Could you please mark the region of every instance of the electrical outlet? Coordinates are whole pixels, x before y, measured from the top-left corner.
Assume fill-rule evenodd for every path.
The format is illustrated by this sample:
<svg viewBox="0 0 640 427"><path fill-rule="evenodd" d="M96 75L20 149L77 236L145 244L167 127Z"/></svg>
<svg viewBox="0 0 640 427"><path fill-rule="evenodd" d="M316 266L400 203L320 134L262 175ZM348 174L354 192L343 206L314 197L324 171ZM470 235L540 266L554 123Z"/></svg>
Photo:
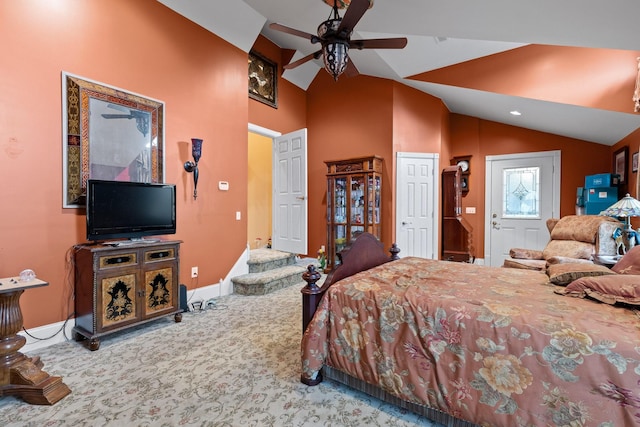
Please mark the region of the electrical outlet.
<svg viewBox="0 0 640 427"><path fill-rule="evenodd" d="M198 276L198 267L196 266L191 268L191 277L193 278L197 278Z"/></svg>

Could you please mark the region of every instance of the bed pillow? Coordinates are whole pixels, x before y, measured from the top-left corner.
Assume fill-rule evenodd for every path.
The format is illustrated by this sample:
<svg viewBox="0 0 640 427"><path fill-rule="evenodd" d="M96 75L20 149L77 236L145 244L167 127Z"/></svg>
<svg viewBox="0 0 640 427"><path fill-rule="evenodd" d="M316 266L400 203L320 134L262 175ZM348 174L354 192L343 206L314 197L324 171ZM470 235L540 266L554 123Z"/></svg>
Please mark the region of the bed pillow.
<svg viewBox="0 0 640 427"><path fill-rule="evenodd" d="M544 260L554 256L558 256L570 258L585 259L591 259L594 250L594 246L593 244L569 240L550 240L543 251Z"/></svg>
<svg viewBox="0 0 640 427"><path fill-rule="evenodd" d="M583 298L587 296L608 304L614 304L618 302L634 305L640 305L640 275L609 275L600 277L585 277L574 281L565 288L558 290L557 293L574 297Z"/></svg>
<svg viewBox="0 0 640 427"><path fill-rule="evenodd" d="M550 265L546 270L551 283L558 285L566 285L580 278L586 277L616 274L608 268L604 266L591 263L562 263Z"/></svg>
<svg viewBox="0 0 640 427"><path fill-rule="evenodd" d="M631 250L624 255L611 269L616 273L625 275L629 274L634 275L640 275L640 246L634 246Z"/></svg>

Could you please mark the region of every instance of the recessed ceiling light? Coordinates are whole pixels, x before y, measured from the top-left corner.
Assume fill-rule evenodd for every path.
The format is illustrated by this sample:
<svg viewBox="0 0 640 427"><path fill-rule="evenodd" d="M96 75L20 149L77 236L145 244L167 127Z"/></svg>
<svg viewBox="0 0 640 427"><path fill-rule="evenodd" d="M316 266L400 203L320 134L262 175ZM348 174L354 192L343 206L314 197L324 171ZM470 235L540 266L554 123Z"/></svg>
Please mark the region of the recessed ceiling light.
<svg viewBox="0 0 640 427"><path fill-rule="evenodd" d="M521 116L522 113L517 110L513 110L509 112L511 113L510 114L514 116Z"/></svg>

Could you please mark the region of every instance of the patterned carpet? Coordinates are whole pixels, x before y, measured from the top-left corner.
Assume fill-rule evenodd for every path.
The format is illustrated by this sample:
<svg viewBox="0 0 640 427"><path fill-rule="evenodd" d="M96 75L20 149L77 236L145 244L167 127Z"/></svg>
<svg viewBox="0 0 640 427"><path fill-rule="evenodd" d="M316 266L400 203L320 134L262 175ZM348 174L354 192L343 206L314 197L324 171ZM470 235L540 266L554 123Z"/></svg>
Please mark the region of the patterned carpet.
<svg viewBox="0 0 640 427"><path fill-rule="evenodd" d="M418 416L383 403L328 380L316 387L307 387L299 382L299 361L301 330L300 284L263 296L232 295L218 299L215 307L204 311L184 314L182 323L174 323L172 316L102 339L100 350L93 352L73 341L51 346L28 355L40 355L48 374L61 376L73 392L53 406L29 405L14 397L0 397L0 426L13 426L261 426L436 426Z"/></svg>

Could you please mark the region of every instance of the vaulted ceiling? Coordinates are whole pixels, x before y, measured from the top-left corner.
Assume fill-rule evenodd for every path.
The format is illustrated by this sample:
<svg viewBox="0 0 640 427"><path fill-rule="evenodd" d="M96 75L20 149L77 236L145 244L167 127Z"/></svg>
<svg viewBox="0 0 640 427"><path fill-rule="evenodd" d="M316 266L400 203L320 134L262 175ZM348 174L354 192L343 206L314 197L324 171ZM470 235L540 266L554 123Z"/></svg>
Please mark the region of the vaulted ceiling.
<svg viewBox="0 0 640 427"><path fill-rule="evenodd" d="M636 57L640 57L640 2L628 0L544 0L530 1L486 0L374 0L374 4L356 26L353 38L408 37L408 46L401 50L352 50L349 56L361 74L394 80L440 98L451 112L612 146L640 127L640 114L634 114L632 97L638 69ZM246 52L250 50L260 33L282 48L296 51L294 60L318 50L308 40L271 30L267 27L273 21L314 35L318 25L329 17L332 9L321 0L157 0ZM318 72L323 72L321 59L284 72L282 77L306 90ZM509 113L515 110L520 111L520 117Z"/></svg>

